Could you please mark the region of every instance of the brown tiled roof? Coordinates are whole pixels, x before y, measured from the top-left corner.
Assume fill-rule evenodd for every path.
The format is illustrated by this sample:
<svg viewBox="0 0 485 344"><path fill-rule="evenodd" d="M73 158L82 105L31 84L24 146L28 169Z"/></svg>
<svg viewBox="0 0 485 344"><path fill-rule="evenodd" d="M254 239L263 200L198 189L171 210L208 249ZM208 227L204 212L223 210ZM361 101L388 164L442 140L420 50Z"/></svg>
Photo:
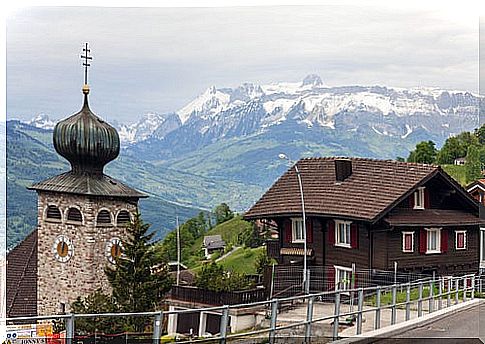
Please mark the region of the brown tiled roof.
<svg viewBox="0 0 485 344"><path fill-rule="evenodd" d="M136 190L107 175L76 174L70 171L50 178L41 182L32 185L28 189L36 190L58 192L86 195L101 196L123 197L144 198L149 196Z"/></svg>
<svg viewBox="0 0 485 344"><path fill-rule="evenodd" d="M304 191L306 214L311 215L339 216L354 219L373 221L412 192L415 187L431 178L437 173L442 173L447 176L437 165L431 165L361 158L350 158L352 165L352 174L342 182L337 184L335 174L335 157L303 159L297 162L300 172ZM272 217L301 214L301 203L297 176L293 166L282 176L275 183L244 216L249 219Z"/></svg>
<svg viewBox="0 0 485 344"><path fill-rule="evenodd" d="M390 225L395 226L446 226L469 225L477 225L485 223L485 221L480 219L473 214L457 210L427 209L423 210L399 209L400 210L393 211L388 214L385 219Z"/></svg>
<svg viewBox="0 0 485 344"><path fill-rule="evenodd" d="M37 315L37 230L34 230L18 245L7 254L7 271L6 276L7 296L6 300L7 310L7 317L32 316Z"/></svg>
<svg viewBox="0 0 485 344"><path fill-rule="evenodd" d="M194 283L195 279L195 275L192 271L188 270L181 270L180 273L179 278L180 276L180 284L185 285L191 285ZM176 281L177 272L175 271L169 273L173 280Z"/></svg>

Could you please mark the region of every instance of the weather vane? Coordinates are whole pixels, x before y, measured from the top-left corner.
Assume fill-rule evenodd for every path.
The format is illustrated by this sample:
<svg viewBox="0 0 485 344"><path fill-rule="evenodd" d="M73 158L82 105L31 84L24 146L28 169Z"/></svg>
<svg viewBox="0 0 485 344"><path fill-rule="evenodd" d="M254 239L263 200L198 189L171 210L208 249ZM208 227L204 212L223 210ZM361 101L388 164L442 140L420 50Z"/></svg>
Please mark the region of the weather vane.
<svg viewBox="0 0 485 344"><path fill-rule="evenodd" d="M81 58L84 59L83 66L85 67L84 84L87 85L88 83L88 68L90 65L89 60L92 60L92 58L93 57L89 56L90 49L88 49L88 43L85 43L85 48L83 48L84 55L81 55Z"/></svg>

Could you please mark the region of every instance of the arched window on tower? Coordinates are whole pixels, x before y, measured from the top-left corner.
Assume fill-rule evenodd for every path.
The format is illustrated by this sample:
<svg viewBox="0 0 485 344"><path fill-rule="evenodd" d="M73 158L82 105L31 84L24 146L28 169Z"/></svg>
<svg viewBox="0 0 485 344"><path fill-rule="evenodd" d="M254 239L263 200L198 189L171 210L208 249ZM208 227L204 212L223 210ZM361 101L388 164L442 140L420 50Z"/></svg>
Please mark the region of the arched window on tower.
<svg viewBox="0 0 485 344"><path fill-rule="evenodd" d="M56 220L61 220L62 218L61 213L58 207L53 205L49 205L47 208L46 217L47 219Z"/></svg>
<svg viewBox="0 0 485 344"><path fill-rule="evenodd" d="M128 224L131 220L131 218L129 212L125 210L123 210L119 212L117 216L117 225L124 225Z"/></svg>
<svg viewBox="0 0 485 344"><path fill-rule="evenodd" d="M82 215L79 209L73 207L68 209L67 218L68 221L73 222L82 222Z"/></svg>
<svg viewBox="0 0 485 344"><path fill-rule="evenodd" d="M104 209L100 211L99 212L97 216L97 222L96 222L98 226L109 225L111 225L111 216L109 211Z"/></svg>

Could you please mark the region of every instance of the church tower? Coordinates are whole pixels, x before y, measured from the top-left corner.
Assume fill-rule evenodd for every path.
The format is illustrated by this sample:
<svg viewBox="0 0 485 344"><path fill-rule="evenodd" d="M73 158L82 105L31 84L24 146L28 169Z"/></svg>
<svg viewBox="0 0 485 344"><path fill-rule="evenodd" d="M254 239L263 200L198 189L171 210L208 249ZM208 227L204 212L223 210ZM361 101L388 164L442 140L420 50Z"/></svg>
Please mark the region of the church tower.
<svg viewBox="0 0 485 344"><path fill-rule="evenodd" d="M109 286L104 271L107 264L113 264L116 257L120 255L125 232L124 228L138 210L138 200L146 195L104 174L104 166L118 157L120 150L119 135L115 129L92 112L88 104L89 87L87 83L87 71L89 56L87 43L84 49L85 83L82 89L84 101L80 111L61 121L54 128L53 141L56 152L70 162L71 170L30 186L38 195L37 262L37 315L54 314L69 311L69 305L79 296L85 296L99 288L108 290Z"/></svg>

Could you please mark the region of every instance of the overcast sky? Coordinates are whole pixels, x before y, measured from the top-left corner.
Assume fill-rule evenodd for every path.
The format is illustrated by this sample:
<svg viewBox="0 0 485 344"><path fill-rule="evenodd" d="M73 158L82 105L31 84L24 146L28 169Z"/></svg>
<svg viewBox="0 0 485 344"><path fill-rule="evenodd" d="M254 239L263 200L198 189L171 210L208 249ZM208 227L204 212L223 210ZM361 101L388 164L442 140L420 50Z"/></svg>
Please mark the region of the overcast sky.
<svg viewBox="0 0 485 344"><path fill-rule="evenodd" d="M432 86L478 92L478 18L472 14L455 16L434 10L326 5L321 7L306 6L195 8L34 8L15 11L7 20L7 117L27 119L44 112L55 119L65 117L79 110L82 99L83 72L79 56L84 42L90 42L94 59L90 70L91 106L93 111L109 121L133 122L146 112L167 112L176 111L213 84L219 87L234 87L243 82L266 83L281 81L298 82L310 73L318 73L327 85L381 85L405 87Z"/></svg>

